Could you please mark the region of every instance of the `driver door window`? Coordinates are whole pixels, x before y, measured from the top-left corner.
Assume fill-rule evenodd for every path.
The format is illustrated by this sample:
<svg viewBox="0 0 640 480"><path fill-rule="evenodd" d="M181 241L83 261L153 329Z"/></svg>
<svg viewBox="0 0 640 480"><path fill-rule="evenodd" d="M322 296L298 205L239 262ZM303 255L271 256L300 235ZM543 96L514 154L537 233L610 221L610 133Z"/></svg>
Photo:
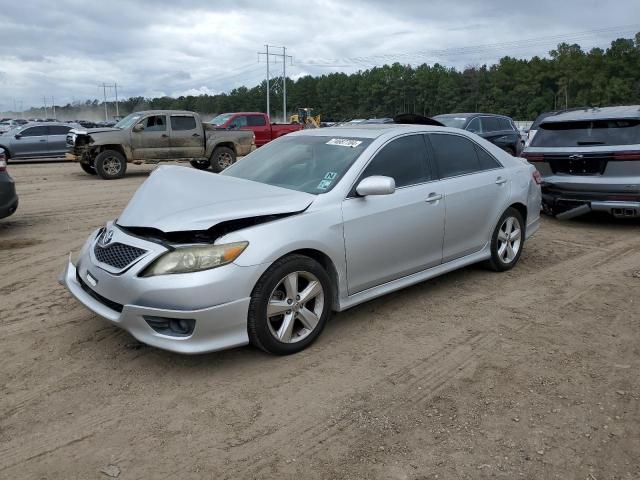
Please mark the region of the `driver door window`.
<svg viewBox="0 0 640 480"><path fill-rule="evenodd" d="M243 115L235 118L230 125L231 128L239 128L246 127L248 122L247 121L247 117Z"/></svg>
<svg viewBox="0 0 640 480"><path fill-rule="evenodd" d="M160 131L166 131L167 127L166 126L166 117L161 115L162 116L150 116L145 119L141 122L143 126L143 132Z"/></svg>
<svg viewBox="0 0 640 480"><path fill-rule="evenodd" d="M479 134L483 132L481 124L480 119L478 116L470 121L466 129L468 131L474 133Z"/></svg>

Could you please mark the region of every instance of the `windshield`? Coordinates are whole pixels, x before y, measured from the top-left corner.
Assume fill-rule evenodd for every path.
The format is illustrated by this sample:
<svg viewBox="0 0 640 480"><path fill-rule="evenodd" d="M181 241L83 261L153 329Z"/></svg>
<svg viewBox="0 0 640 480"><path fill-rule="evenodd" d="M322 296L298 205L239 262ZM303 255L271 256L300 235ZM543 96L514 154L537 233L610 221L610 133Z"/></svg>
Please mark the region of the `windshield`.
<svg viewBox="0 0 640 480"><path fill-rule="evenodd" d="M225 113L227 114L222 114L215 117L207 123L217 126L219 126L224 124L235 114L231 113Z"/></svg>
<svg viewBox="0 0 640 480"><path fill-rule="evenodd" d="M640 144L640 120L631 120L621 119L619 120L606 120L559 122L542 123L532 141L530 146L547 147L599 146L604 145L625 145Z"/></svg>
<svg viewBox="0 0 640 480"><path fill-rule="evenodd" d="M142 115L138 113L132 113L122 119L115 124L115 127L118 128L123 129L128 128L135 124L141 117Z"/></svg>
<svg viewBox="0 0 640 480"><path fill-rule="evenodd" d="M440 122L447 127L451 127L463 129L467 121L467 117L464 117L452 115L440 115L433 118Z"/></svg>
<svg viewBox="0 0 640 480"><path fill-rule="evenodd" d="M347 137L307 136L300 135L282 137L265 145L226 169L220 174L314 194L320 194L328 192L337 184L344 174L370 143L372 139Z"/></svg>

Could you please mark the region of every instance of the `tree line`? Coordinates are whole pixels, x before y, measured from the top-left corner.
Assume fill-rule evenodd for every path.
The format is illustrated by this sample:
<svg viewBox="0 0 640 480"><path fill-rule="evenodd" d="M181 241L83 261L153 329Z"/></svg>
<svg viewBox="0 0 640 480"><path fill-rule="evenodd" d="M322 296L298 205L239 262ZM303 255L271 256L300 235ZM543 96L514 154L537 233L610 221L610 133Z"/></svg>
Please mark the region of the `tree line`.
<svg viewBox="0 0 640 480"><path fill-rule="evenodd" d="M362 70L352 74L336 73L287 80L287 101L294 114L297 107L310 107L326 121L341 121L357 118L387 117L406 112L418 113L429 116L452 112L488 112L504 114L518 120L534 119L539 113L557 108L625 104L640 104L640 32L633 39L623 38L613 41L607 49L595 48L585 52L578 44L561 43L545 58L517 59L506 55L493 65L469 66L461 70L437 64L412 66L398 63ZM243 86L222 94L155 98L131 97L120 102L120 114L146 109L183 109L209 114L236 111L265 111L266 83L250 87ZM104 106L97 99L80 105L58 107L58 118L76 118L73 114L94 107L97 113ZM282 119L282 91L276 88L271 97L272 117L278 120Z"/></svg>

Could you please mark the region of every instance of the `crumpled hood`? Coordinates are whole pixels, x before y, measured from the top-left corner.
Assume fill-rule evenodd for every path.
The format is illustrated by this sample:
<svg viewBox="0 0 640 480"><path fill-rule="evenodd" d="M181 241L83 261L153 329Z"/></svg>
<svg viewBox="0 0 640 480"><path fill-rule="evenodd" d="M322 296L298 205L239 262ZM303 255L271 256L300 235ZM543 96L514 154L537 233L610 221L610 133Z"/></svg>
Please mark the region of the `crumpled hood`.
<svg viewBox="0 0 640 480"><path fill-rule="evenodd" d="M242 179L200 171L192 168L173 166L162 166L157 168L139 188L117 221L117 224L126 227L144 227L157 229L166 233L181 231L200 231L208 229L224 221L270 215L300 212L306 209L314 200L314 195Z"/></svg>

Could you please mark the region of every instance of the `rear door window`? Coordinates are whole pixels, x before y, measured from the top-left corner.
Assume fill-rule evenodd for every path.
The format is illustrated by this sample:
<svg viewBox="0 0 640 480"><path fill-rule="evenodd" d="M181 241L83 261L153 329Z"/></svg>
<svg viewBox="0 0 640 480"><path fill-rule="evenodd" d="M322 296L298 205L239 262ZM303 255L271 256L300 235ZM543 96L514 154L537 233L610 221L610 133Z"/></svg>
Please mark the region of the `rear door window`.
<svg viewBox="0 0 640 480"><path fill-rule="evenodd" d="M470 121L466 129L468 131L475 133L482 133L482 128L481 124L480 119L478 116Z"/></svg>
<svg viewBox="0 0 640 480"><path fill-rule="evenodd" d="M482 117L481 121L482 121L483 132L493 132L498 131L500 130L500 126L497 117L493 117L485 116L487 117Z"/></svg>
<svg viewBox="0 0 640 480"><path fill-rule="evenodd" d="M171 129L174 131L179 131L192 130L196 129L196 119L192 116L181 115L177 116L172 115L170 118L171 124Z"/></svg>
<svg viewBox="0 0 640 480"><path fill-rule="evenodd" d="M427 158L426 145L423 136L420 134L401 137L393 140L381 149L367 166L360 179L376 175L386 176L394 178L396 187L401 187L418 184L432 179Z"/></svg>
<svg viewBox="0 0 640 480"><path fill-rule="evenodd" d="M541 123L537 132L532 141L530 146L547 147L604 146L640 144L640 120L630 119L618 119L616 120L575 121L567 122L546 122Z"/></svg>
<svg viewBox="0 0 640 480"><path fill-rule="evenodd" d="M71 128L72 127L57 125L53 125L55 126L49 126L49 131L48 135L66 135Z"/></svg>
<svg viewBox="0 0 640 480"><path fill-rule="evenodd" d="M508 119L504 118L498 118L499 128L499 130L505 131L509 130L513 130L512 129L511 125Z"/></svg>
<svg viewBox="0 0 640 480"><path fill-rule="evenodd" d="M247 117L247 124L250 126L265 126L266 122L264 116L256 115L251 115Z"/></svg>
<svg viewBox="0 0 640 480"><path fill-rule="evenodd" d="M435 156L435 160L440 178L446 178L473 173L481 170L480 163L476 151L475 144L468 139L459 135L443 134L434 134L427 135L431 143Z"/></svg>

